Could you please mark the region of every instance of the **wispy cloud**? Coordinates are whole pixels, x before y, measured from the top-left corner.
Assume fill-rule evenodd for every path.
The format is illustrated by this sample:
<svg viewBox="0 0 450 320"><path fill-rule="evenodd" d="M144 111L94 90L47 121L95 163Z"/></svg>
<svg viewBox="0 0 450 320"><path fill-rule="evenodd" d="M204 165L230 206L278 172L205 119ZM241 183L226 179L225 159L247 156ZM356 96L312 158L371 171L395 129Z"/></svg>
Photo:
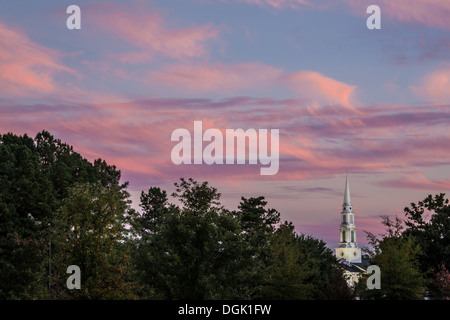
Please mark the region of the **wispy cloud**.
<svg viewBox="0 0 450 320"><path fill-rule="evenodd" d="M153 98L117 103L73 104L57 105L11 106L7 104L0 105L1 114L0 127L4 130L22 132L25 127L30 135L46 128L75 146L91 159L102 157L119 166L127 177L132 177L135 185L146 185L150 180L173 181L184 175L207 177L212 180L226 177L235 183L239 181L264 179L279 180L302 180L340 174L347 169L362 173L398 173L413 168L439 166L449 161L448 148L450 137L441 127L445 127L448 122L447 106L408 107L391 105L368 107L361 107L359 113L350 112L342 114L325 109L312 112L294 100L259 99L247 97L237 97L222 100L208 99L171 99ZM223 130L227 128L280 128L280 169L277 175L270 177L260 177L258 166L246 165L174 165L169 158L173 145L170 141L171 132L179 127L193 131L193 120L202 120L205 128L218 128ZM391 182L390 187L400 186Z"/></svg>
<svg viewBox="0 0 450 320"><path fill-rule="evenodd" d="M204 56L208 54L207 46L209 41L218 38L219 30L211 23L200 25L174 28L169 25L162 10L153 7L151 11L141 8L142 4L137 3L134 7L123 5L93 6L91 10L95 11L95 19L93 23L102 28L104 32L117 37L128 43L132 46L129 51L111 54L110 57L114 57L122 62L131 63L140 63L152 60L153 56L160 55L176 59L185 58L194 58Z"/></svg>
<svg viewBox="0 0 450 320"><path fill-rule="evenodd" d="M148 76L148 80L151 84L156 85L161 84L181 91L199 93L215 92L226 93L234 92L239 90L266 86L275 84L275 81L283 71L281 69L259 63L244 63L228 65L221 63L208 64L202 63L196 63L192 64L184 63L169 65L160 70L150 72Z"/></svg>
<svg viewBox="0 0 450 320"><path fill-rule="evenodd" d="M415 172L407 175L403 175L398 177L394 179L390 179L379 183L380 185L385 187L402 189L417 190L422 190L426 192L442 192L450 189L450 179L438 180L432 181L425 176L419 172Z"/></svg>
<svg viewBox="0 0 450 320"><path fill-rule="evenodd" d="M450 103L450 64L448 63L443 65L437 70L433 71L428 74L422 79L420 84L416 86L412 85L411 84L410 88L414 93L424 98L431 103Z"/></svg>
<svg viewBox="0 0 450 320"><path fill-rule="evenodd" d="M38 94L48 94L53 93L62 88L57 78L68 74L78 76L77 72L62 63L63 54L57 51L38 44L34 42L27 36L25 32L17 28L6 25L0 21L0 91L4 96L32 96Z"/></svg>
<svg viewBox="0 0 450 320"><path fill-rule="evenodd" d="M280 10L285 9L302 9L306 8L316 10L331 10L342 6L342 4L347 5L352 13L359 16L367 16L366 10L369 5L375 4L382 8L383 19L409 24L417 24L446 30L450 30L448 19L450 15L450 2L446 0L399 0L395 1L387 0L379 0L375 3L371 0L317 0L313 1L303 0L233 0L239 2L266 7L272 7Z"/></svg>
<svg viewBox="0 0 450 320"><path fill-rule="evenodd" d="M321 105L332 104L340 104L354 111L357 111L352 105L350 101L352 92L355 90L356 86L347 84L325 76L317 72L308 70L303 70L291 73L283 75L283 79L286 83L294 92L302 97L308 97L314 101L318 101Z"/></svg>
<svg viewBox="0 0 450 320"><path fill-rule="evenodd" d="M309 6L311 5L311 1L301 0L233 0L235 1L250 4L252 5L265 6L273 7L278 9L287 8L295 8L295 9L305 5Z"/></svg>

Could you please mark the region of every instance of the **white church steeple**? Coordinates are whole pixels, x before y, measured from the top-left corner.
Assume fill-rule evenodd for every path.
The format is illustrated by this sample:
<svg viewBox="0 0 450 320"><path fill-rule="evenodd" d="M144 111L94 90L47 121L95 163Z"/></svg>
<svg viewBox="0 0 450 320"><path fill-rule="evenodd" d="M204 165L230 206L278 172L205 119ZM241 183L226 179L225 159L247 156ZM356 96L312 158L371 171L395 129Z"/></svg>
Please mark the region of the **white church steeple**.
<svg viewBox="0 0 450 320"><path fill-rule="evenodd" d="M345 190L344 194L344 198L343 205L346 206L346 205L350 206L351 204L350 193L348 181L348 175L346 175Z"/></svg>
<svg viewBox="0 0 450 320"><path fill-rule="evenodd" d="M352 205L350 195L350 191L348 179L348 174L346 178L344 196L341 215L341 222L339 230L340 234L340 239L338 248L335 249L336 253L336 257L345 260L349 262L357 263L361 263L361 249L357 247L356 236L356 231L355 218L354 213L352 209Z"/></svg>

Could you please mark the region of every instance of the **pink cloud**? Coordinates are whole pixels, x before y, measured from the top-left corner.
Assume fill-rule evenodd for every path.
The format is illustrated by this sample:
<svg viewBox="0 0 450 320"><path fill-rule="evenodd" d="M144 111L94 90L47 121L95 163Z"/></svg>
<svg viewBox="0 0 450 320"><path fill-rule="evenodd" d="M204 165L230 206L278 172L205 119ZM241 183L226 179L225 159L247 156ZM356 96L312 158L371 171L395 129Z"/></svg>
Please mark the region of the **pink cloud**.
<svg viewBox="0 0 450 320"><path fill-rule="evenodd" d="M206 47L208 41L216 39L219 33L217 29L210 23L204 25L181 28L173 28L169 27L167 22L160 10L153 8L151 12L145 10L137 11L141 8L131 10L125 6L109 4L106 9L102 7L95 10L96 7L92 9L96 12L93 22L101 27L107 32L116 36L140 49L141 51L132 51L119 54L116 54L116 58L122 62L137 63L150 60L154 54L158 54L177 59L186 57L188 58L199 57L207 55L208 51Z"/></svg>
<svg viewBox="0 0 450 320"><path fill-rule="evenodd" d="M358 112L352 105L353 92L357 87L332 79L314 71L302 70L296 72L285 74L283 69L257 62L234 64L217 63L179 63L167 65L159 70L149 72L147 79L152 86L163 85L183 92L198 93L209 93L213 92L228 93L244 90L259 89L266 87L279 88L287 88L300 98L314 103L308 107L310 112L316 112L319 105L334 104L342 105L352 112Z"/></svg>
<svg viewBox="0 0 450 320"><path fill-rule="evenodd" d="M125 179L130 179L133 186L146 186L152 181L163 182L173 182L183 175L214 181L225 179L238 185L243 181L287 181L329 178L346 170L359 173L402 174L414 168L431 168L449 163L448 147L450 135L444 129L450 119L447 110L448 106L436 106L412 107L391 105L360 107L361 113L343 112L338 108L326 107L311 111L301 106L302 100L257 99L246 97L237 97L223 100L201 99L166 99L150 97L141 101L103 102L75 104L57 102L53 104L21 106L0 104L2 133L10 131L32 135L44 128L73 146L91 160L100 157L122 169ZM275 176L265 177L260 176L260 165L173 165L170 156L174 144L170 140L171 133L178 128L185 128L193 132L193 120L202 120L205 128L217 128L221 130L228 128L253 128L280 129L280 170ZM425 188L448 187L448 181L438 181L431 184L414 180L387 182L387 186L396 188L421 185Z"/></svg>
<svg viewBox="0 0 450 320"><path fill-rule="evenodd" d="M396 1L382 0L379 5L383 7L383 12L396 19L403 22L413 22L423 24L431 27L442 28L440 29L450 30L450 26L448 22L448 18L450 15L450 2L446 0L406 0Z"/></svg>
<svg viewBox="0 0 450 320"><path fill-rule="evenodd" d="M445 180L431 181L420 172L415 172L407 175L398 177L397 179L393 179L381 182L379 184L386 187L395 188L415 190L423 190L428 192L432 192L434 191L439 192L443 192L450 189L450 180Z"/></svg>
<svg viewBox="0 0 450 320"><path fill-rule="evenodd" d="M30 40L26 34L22 31L11 27L0 22L0 91L4 94L12 95L29 96L38 93L48 94L57 91L58 87L56 77L62 73L76 74L73 70L65 66L61 62L62 54L56 51L37 44Z"/></svg>
<svg viewBox="0 0 450 320"><path fill-rule="evenodd" d="M416 94L425 98L429 101L435 103L450 103L450 64L446 64L440 69L434 71L425 76L422 80L421 84L417 86L410 86L410 89Z"/></svg>
<svg viewBox="0 0 450 320"><path fill-rule="evenodd" d="M285 8L297 8L302 5L311 5L309 1L303 0L237 0L235 1L242 2L247 3L247 4L263 6L268 6L273 7L278 9Z"/></svg>
<svg viewBox="0 0 450 320"><path fill-rule="evenodd" d="M333 79L325 76L317 72L305 70L299 71L284 75L283 79L289 88L301 97L307 97L315 101L319 101L325 104L340 104L355 112L356 110L350 102L352 94L356 87Z"/></svg>
<svg viewBox="0 0 450 320"><path fill-rule="evenodd" d="M179 64L169 65L159 71L153 71L149 73L149 82L153 84L161 84L185 91L198 93L213 92L227 92L264 86L274 83L278 76L282 73L281 69L259 63L246 63L227 65L222 63L206 64L185 64Z"/></svg>

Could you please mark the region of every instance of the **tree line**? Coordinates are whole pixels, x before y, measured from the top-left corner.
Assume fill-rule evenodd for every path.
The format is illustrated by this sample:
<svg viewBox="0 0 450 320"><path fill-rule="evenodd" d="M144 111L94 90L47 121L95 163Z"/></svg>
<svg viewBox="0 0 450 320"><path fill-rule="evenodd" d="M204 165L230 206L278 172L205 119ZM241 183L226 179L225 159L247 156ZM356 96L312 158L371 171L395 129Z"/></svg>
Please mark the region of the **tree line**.
<svg viewBox="0 0 450 320"><path fill-rule="evenodd" d="M222 205L220 192L208 183L182 178L174 184L174 191L171 195L157 186L141 192L139 211L132 209L127 183L121 183L121 171L101 159L90 162L74 151L73 147L55 138L48 131L41 131L35 138L8 133L0 136L0 299L301 299L353 299L357 296L363 299L421 299L426 296L435 299L448 299L450 279L447 271L450 251L448 242L450 229L448 200L441 194L405 208L406 220L384 218L386 234L379 236L368 234L372 248L365 253L372 264L377 264L381 270L381 290L365 290L365 276L354 289L347 285L343 266L321 239L295 232L292 222L281 221L279 212L269 207L264 197L241 198L236 210L229 210ZM69 290L66 286L68 265L78 265L81 271L81 289Z"/></svg>
<svg viewBox="0 0 450 320"><path fill-rule="evenodd" d="M386 299L395 300L406 299L410 300L417 299L450 300L450 274L448 270L450 263L450 209L449 202L444 193L433 195L429 195L423 200L404 208L405 218L382 216L382 223L385 228L385 234L377 235L367 232L370 247L365 249L368 258L371 264L379 266L381 270L381 290L365 290L367 275L358 284L356 290L363 299Z"/></svg>

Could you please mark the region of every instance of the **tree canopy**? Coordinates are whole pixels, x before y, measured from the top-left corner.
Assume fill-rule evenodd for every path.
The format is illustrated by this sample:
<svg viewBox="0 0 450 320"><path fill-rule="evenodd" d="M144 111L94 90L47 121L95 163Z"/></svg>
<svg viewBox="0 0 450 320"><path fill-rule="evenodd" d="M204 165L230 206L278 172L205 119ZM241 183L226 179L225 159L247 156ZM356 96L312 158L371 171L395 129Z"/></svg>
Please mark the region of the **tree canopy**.
<svg viewBox="0 0 450 320"><path fill-rule="evenodd" d="M103 159L98 159L91 163L73 150L73 147L56 139L48 131L42 131L33 139L27 135L19 136L9 133L0 135L0 268L0 298L4 299L13 298L47 298L52 295L43 284L49 283L48 275L51 267L48 262L51 249L50 241L55 222L58 218L59 210L63 202L69 195L70 187L77 183L94 183L98 181L105 187L117 187L121 189L126 188L127 183L120 184L120 171L114 166L110 166Z"/></svg>
<svg viewBox="0 0 450 320"><path fill-rule="evenodd" d="M382 216L382 223L386 228L386 233L378 237L371 233L368 233L369 244L373 247L370 257L370 262L380 268L381 276L381 289L371 290L365 290L366 284L365 279L361 282L359 294L366 299L403 300L424 299L426 281L419 268L418 262L418 258L422 253L419 245L415 244L412 238L403 232L402 220L396 217L392 220L389 216Z"/></svg>
<svg viewBox="0 0 450 320"><path fill-rule="evenodd" d="M0 299L301 299L354 299L355 293L346 283L345 271L325 242L312 236L296 233L292 222L282 221L280 212L270 207L264 196L241 197L235 211L222 206L220 192L208 182L182 178L175 183L172 194L154 185L141 192L139 211L131 208L128 182L121 181L121 171L101 158L91 162L84 158L70 145L54 137L48 131L42 131L34 138L7 133L0 136ZM364 299L422 299L426 291L431 299L449 299L450 225L450 206L444 194L437 194L405 208L405 221L383 217L382 223L386 228L385 234L378 236L368 233L371 248L370 261L381 268L381 290L366 290L364 276L357 289L357 294ZM69 290L65 285L68 265L79 265L82 275L81 290Z"/></svg>

